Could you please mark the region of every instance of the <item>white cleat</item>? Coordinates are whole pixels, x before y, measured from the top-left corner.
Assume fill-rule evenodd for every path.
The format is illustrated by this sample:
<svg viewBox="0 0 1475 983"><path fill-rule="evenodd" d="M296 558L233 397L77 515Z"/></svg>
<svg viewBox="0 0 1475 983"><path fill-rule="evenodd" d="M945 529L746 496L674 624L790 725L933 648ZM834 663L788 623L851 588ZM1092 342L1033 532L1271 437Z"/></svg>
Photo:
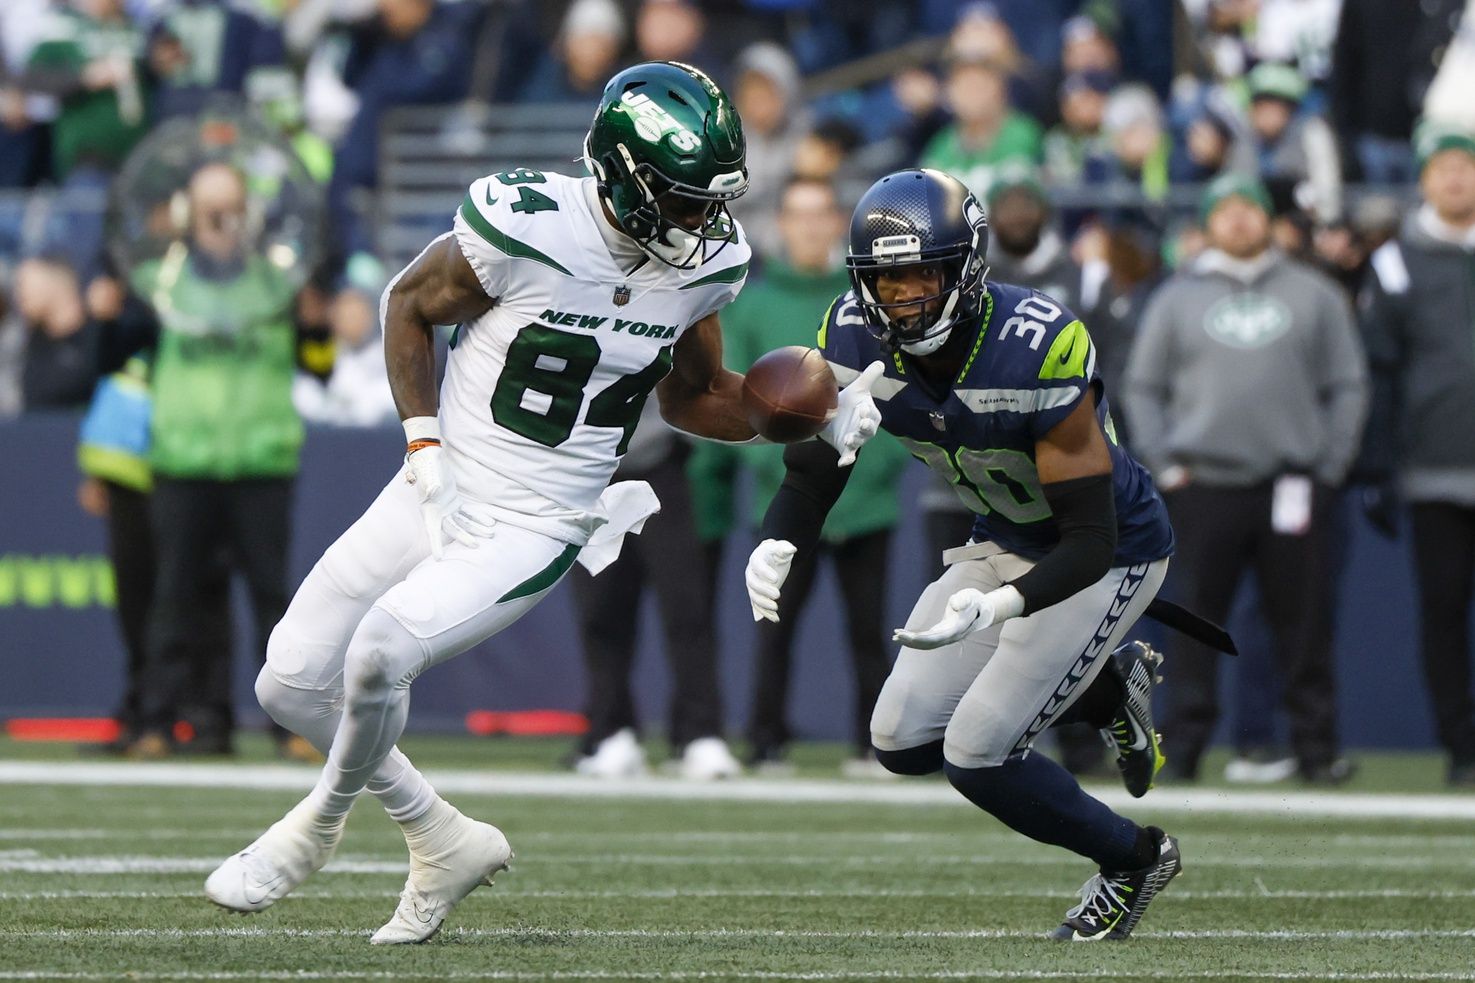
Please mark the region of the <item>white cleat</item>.
<svg viewBox="0 0 1475 983"><path fill-rule="evenodd" d="M725 741L719 737L705 737L694 740L687 744L681 759L679 771L682 778L691 781L707 781L732 778L742 774L742 764L734 757Z"/></svg>
<svg viewBox="0 0 1475 983"><path fill-rule="evenodd" d="M342 835L343 823L327 829L313 822L313 812L303 803L296 807L243 850L226 860L205 881L205 894L213 903L237 913L252 913L264 910L296 888L330 859Z"/></svg>
<svg viewBox="0 0 1475 983"><path fill-rule="evenodd" d="M647 774L648 770L644 752L633 730L625 727L600 741L593 753L579 760L575 766L578 774L603 779L617 779L639 777Z"/></svg>
<svg viewBox="0 0 1475 983"><path fill-rule="evenodd" d="M424 943L438 933L451 910L478 886L492 884L495 874L507 869L514 855L505 836L495 826L470 819L442 800L437 803L426 817L405 832L410 849L410 872L393 917L371 937L372 945Z"/></svg>

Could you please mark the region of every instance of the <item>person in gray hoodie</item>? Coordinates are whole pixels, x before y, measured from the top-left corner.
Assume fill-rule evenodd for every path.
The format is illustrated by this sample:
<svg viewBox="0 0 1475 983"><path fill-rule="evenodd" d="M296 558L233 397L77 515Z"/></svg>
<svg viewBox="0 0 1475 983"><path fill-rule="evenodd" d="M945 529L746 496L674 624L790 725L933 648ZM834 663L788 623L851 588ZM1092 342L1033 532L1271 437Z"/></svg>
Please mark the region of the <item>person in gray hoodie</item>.
<svg viewBox="0 0 1475 983"><path fill-rule="evenodd" d="M1396 487L1396 495L1409 503L1420 610L1422 659L1439 739L1450 755L1449 784L1475 789L1475 696L1472 692L1469 627L1475 564L1475 342L1475 135L1441 128L1425 128L1415 141L1424 204L1406 218L1400 234L1372 255L1372 276L1360 298L1363 329L1374 376L1374 407L1361 470ZM1364 501L1376 526L1391 534L1396 530L1387 491Z"/></svg>
<svg viewBox="0 0 1475 983"><path fill-rule="evenodd" d="M1210 248L1187 269L1170 277L1149 304L1127 364L1123 396L1137 456L1150 467L1172 515L1179 542L1175 571L1182 601L1212 620L1224 620L1244 571L1253 569L1280 665L1293 748L1303 779L1337 783L1350 775L1350 764L1339 756L1332 654L1334 578L1328 576L1336 496L1358 449L1369 397L1366 365L1349 301L1330 279L1270 247L1270 198L1261 182L1231 174L1209 184L1200 210ZM1206 649L1176 660L1168 690L1168 732L1175 739L1169 774L1188 781L1197 777L1199 761L1218 720L1217 665Z"/></svg>

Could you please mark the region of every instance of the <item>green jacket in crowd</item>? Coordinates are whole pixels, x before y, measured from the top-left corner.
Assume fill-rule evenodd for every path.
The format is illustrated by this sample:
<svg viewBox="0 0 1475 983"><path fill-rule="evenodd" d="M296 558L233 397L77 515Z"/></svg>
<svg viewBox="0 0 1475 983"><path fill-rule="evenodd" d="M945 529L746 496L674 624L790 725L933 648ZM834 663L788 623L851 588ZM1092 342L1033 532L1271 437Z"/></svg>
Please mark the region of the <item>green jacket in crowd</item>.
<svg viewBox="0 0 1475 983"><path fill-rule="evenodd" d="M294 290L278 270L259 256L246 259L236 271L202 275L210 266L180 250L140 267L133 276L134 289L153 306L161 326L152 371L153 416L150 461L156 474L167 477L218 480L287 477L297 473L304 428L290 398L295 366Z"/></svg>
<svg viewBox="0 0 1475 983"><path fill-rule="evenodd" d="M802 272L770 260L762 278L749 283L731 305L722 311L725 364L734 371L745 371L759 357L776 348L792 345L814 346L819 325L834 300L850 288L844 269L817 275ZM700 441L688 463L700 537L707 542L727 536L734 524L733 483L740 466L753 470L752 524L756 529L785 476L782 445L729 445ZM899 479L910 456L893 437L881 432L861 451L845 491L827 519L821 534L824 541L837 542L894 527L899 517Z"/></svg>
<svg viewBox="0 0 1475 983"><path fill-rule="evenodd" d="M117 167L148 130L146 98L141 79L122 102L113 87L90 92L72 80L89 62L106 57L127 58L137 66L143 47L143 36L132 24L99 21L68 8L47 12L42 39L29 57L26 74L35 78L41 90L61 92L59 113L52 125L53 171L63 181L79 162L110 168Z"/></svg>

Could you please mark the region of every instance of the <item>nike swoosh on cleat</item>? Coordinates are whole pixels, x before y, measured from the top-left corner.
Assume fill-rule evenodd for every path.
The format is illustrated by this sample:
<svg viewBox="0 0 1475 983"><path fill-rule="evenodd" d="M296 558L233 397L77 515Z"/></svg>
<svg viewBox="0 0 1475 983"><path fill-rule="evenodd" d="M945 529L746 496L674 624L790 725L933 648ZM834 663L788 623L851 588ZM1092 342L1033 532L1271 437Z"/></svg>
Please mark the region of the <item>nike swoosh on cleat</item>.
<svg viewBox="0 0 1475 983"><path fill-rule="evenodd" d="M255 905L267 899L270 895L272 888L281 881L283 877L279 876L267 882L253 883L243 878L242 897L248 904ZM259 893L253 893L253 889Z"/></svg>
<svg viewBox="0 0 1475 983"><path fill-rule="evenodd" d="M422 925L430 925L434 920L436 913L435 907L424 908L416 901L412 906L416 918Z"/></svg>

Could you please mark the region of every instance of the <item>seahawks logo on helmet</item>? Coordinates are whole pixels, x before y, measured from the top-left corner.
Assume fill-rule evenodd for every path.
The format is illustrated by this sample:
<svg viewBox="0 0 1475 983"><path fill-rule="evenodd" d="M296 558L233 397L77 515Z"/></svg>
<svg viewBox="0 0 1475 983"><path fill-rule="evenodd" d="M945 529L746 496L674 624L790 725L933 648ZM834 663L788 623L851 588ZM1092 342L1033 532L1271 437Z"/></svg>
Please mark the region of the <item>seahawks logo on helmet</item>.
<svg viewBox="0 0 1475 983"><path fill-rule="evenodd" d="M676 268L691 268L711 258L736 236L726 204L748 190L744 139L739 116L724 92L701 70L677 62L651 62L634 66L618 74L607 84L585 142L585 164L598 181L600 193L620 227L652 257Z"/></svg>
<svg viewBox="0 0 1475 983"><path fill-rule="evenodd" d="M852 217L846 265L867 329L890 350L901 350L913 355L927 355L941 347L953 327L977 315L981 309L989 226L982 206L961 182L946 173L930 169L912 169L885 176L872 185L861 198ZM877 282L882 272L915 266L936 266L942 275L937 293L888 305L880 300ZM903 315L901 309L922 312Z"/></svg>

